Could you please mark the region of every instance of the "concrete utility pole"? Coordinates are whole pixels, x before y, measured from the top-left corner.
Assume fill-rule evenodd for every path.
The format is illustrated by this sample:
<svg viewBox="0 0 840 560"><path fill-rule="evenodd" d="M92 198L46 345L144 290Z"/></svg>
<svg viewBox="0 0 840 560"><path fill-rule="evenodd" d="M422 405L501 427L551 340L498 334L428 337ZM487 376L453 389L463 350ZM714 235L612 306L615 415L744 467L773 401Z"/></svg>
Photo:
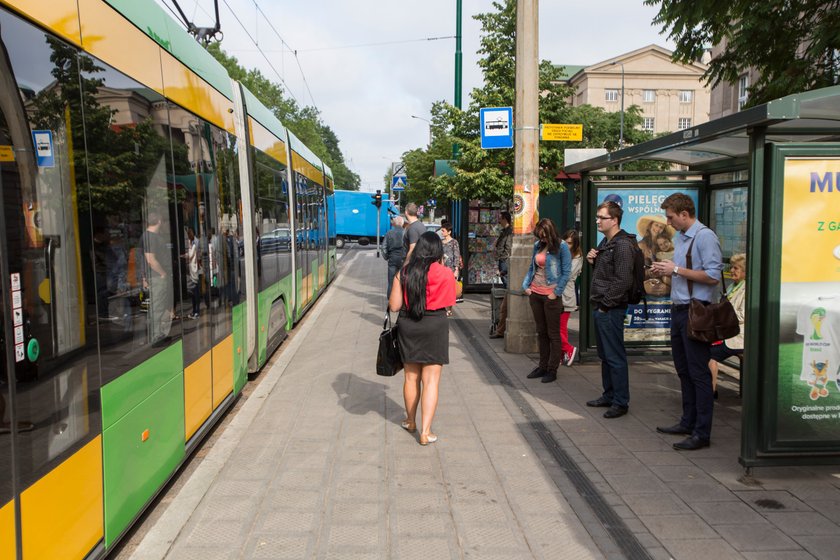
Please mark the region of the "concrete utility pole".
<svg viewBox="0 0 840 560"><path fill-rule="evenodd" d="M532 233L538 217L539 176L538 49L538 0L517 0L516 42L516 95L514 115L515 173L513 225L514 234L512 252L509 263L508 297L508 314L505 341L505 351L513 353L529 353L537 351L537 340L533 318L527 296L521 291L521 283L529 267L534 239Z"/></svg>

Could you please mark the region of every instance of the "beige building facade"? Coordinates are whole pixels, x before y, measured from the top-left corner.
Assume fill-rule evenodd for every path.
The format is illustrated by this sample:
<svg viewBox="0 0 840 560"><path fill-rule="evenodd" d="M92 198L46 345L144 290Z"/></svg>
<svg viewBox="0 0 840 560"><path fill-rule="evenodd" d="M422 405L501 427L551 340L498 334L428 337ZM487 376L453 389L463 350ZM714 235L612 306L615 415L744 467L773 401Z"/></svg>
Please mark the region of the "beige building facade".
<svg viewBox="0 0 840 560"><path fill-rule="evenodd" d="M749 94L748 89L759 77L757 71L750 68L743 72L736 83L731 83L722 81L711 89L711 96L710 119L712 120L735 113L741 110L748 100ZM711 59L718 56L725 50L726 40L711 48Z"/></svg>
<svg viewBox="0 0 840 560"><path fill-rule="evenodd" d="M710 105L710 90L700 79L708 67L700 61L689 65L677 64L671 61L671 51L656 45L650 45L590 66L567 67L568 83L577 89L571 103L576 106L586 104L603 108L611 112L620 112L622 88L622 67L624 76L624 107L640 106L643 116L643 128L654 133L672 132L685 129L709 121Z"/></svg>

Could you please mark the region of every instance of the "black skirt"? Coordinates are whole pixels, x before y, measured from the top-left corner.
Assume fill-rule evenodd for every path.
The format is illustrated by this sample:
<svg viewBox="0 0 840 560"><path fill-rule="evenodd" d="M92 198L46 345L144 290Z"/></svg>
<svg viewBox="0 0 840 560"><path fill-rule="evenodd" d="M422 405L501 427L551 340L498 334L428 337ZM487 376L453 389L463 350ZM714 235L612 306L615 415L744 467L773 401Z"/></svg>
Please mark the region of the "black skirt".
<svg viewBox="0 0 840 560"><path fill-rule="evenodd" d="M402 359L404 363L436 364L444 365L449 363L449 323L445 309L427 311L419 321L413 320L406 315L404 311L400 312L398 322L398 337Z"/></svg>

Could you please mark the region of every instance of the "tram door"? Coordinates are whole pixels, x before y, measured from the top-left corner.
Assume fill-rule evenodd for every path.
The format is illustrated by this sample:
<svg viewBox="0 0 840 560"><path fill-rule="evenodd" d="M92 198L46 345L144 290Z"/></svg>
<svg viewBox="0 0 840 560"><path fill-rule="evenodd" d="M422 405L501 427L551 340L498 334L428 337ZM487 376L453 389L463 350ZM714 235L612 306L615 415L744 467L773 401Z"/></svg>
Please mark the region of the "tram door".
<svg viewBox="0 0 840 560"><path fill-rule="evenodd" d="M76 50L0 9L0 292L2 316L0 390L0 558L82 557L102 538L101 427L96 323L90 321L95 294L92 267L94 258L85 196L79 196L77 175L83 156L78 60Z"/></svg>
<svg viewBox="0 0 840 560"><path fill-rule="evenodd" d="M299 276L297 304L299 314L308 305L312 298L313 285L312 281L311 220L310 198L308 184L308 180L301 174L295 172L296 196L296 241L296 265Z"/></svg>

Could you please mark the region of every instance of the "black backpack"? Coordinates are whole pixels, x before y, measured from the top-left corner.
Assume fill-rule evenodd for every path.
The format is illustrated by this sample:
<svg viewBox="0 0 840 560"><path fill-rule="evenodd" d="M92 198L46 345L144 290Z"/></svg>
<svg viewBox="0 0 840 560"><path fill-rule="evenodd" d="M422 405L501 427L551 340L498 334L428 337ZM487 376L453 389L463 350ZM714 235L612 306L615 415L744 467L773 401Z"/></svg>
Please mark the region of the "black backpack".
<svg viewBox="0 0 840 560"><path fill-rule="evenodd" d="M628 294L628 303L635 305L644 301L645 307L645 316L647 303L646 298L646 293L644 284L645 280L645 257L636 240L635 236L628 234L625 238L630 245L633 253L633 265L632 284Z"/></svg>

